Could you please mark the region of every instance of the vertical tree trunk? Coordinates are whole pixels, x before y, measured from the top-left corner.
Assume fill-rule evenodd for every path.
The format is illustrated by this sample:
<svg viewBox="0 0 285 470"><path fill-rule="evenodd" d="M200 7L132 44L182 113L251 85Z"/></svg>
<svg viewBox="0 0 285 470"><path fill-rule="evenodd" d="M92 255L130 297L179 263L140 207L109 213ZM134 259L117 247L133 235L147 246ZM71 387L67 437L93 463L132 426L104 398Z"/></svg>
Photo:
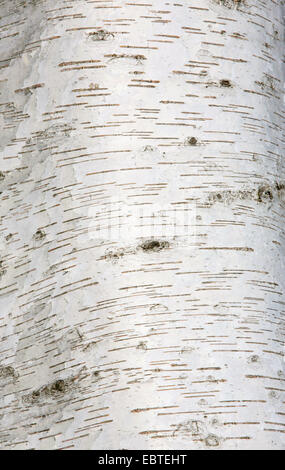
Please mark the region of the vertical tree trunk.
<svg viewBox="0 0 285 470"><path fill-rule="evenodd" d="M282 54L282 0L181 0L177 3L164 1L86 0L4 0L0 2L1 179L0 274L1 359L0 366L1 408L0 440L2 449L285 449L284 288L284 257L285 185L282 155L283 83Z"/></svg>

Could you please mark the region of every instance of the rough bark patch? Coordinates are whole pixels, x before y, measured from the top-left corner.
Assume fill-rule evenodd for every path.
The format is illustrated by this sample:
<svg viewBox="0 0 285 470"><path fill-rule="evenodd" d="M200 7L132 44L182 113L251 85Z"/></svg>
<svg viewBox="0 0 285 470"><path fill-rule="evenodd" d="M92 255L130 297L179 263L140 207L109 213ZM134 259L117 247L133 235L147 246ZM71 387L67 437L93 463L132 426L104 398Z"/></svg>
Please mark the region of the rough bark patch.
<svg viewBox="0 0 285 470"><path fill-rule="evenodd" d="M221 79L220 82L220 86L223 87L229 88L233 86L232 85L230 81L231 80L225 79Z"/></svg>
<svg viewBox="0 0 285 470"><path fill-rule="evenodd" d="M169 242L162 240L148 240L139 245L139 248L143 250L145 252L157 252L167 248L169 248L170 245Z"/></svg>
<svg viewBox="0 0 285 470"><path fill-rule="evenodd" d="M10 366L0 366L0 379L13 378L13 379L18 377L17 373L16 373L14 368Z"/></svg>
<svg viewBox="0 0 285 470"><path fill-rule="evenodd" d="M282 201L285 199L285 184L278 182L271 185L265 184L260 186L256 189L249 189L233 191L229 190L222 191L216 192L211 193L208 198L208 202L212 203L219 202L228 204L232 203L237 200L254 200L260 203L267 203L272 201L276 198Z"/></svg>
<svg viewBox="0 0 285 470"><path fill-rule="evenodd" d="M272 201L273 199L273 191L271 187L267 185L266 185L259 187L257 193L259 202L265 202Z"/></svg>
<svg viewBox="0 0 285 470"><path fill-rule="evenodd" d="M46 236L45 232L43 230L39 229L35 232L33 239L34 237L34 240L39 241L45 238Z"/></svg>
<svg viewBox="0 0 285 470"><path fill-rule="evenodd" d="M232 9L236 7L238 7L243 4L245 4L245 0L213 0L218 4L224 6L227 8Z"/></svg>
<svg viewBox="0 0 285 470"><path fill-rule="evenodd" d="M95 32L89 33L89 37L94 41L105 41L111 38L112 37L114 37L114 34L102 29L99 30Z"/></svg>
<svg viewBox="0 0 285 470"><path fill-rule="evenodd" d="M59 379L49 384L31 392L31 393L27 394L22 397L23 402L30 404L34 404L38 402L42 399L50 398L55 399L59 398L63 396L71 390L74 382L75 381L75 377L64 379Z"/></svg>
<svg viewBox="0 0 285 470"><path fill-rule="evenodd" d="M192 136L193 137L187 137L185 141L185 145L187 145L196 146L198 142L196 138Z"/></svg>
<svg viewBox="0 0 285 470"><path fill-rule="evenodd" d="M2 276L4 276L7 270L4 266L3 262L4 261L0 260L0 280Z"/></svg>

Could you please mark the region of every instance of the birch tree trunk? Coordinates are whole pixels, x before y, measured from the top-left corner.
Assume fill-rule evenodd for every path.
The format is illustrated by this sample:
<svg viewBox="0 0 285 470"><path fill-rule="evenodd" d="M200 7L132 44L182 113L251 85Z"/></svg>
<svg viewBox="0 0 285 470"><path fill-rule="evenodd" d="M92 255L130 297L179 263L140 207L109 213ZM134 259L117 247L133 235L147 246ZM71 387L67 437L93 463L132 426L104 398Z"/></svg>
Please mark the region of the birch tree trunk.
<svg viewBox="0 0 285 470"><path fill-rule="evenodd" d="M282 124L283 120L282 16L283 0L180 0L176 3L159 0L141 2L121 0L1 0L0 5L1 216L0 235L1 402L0 447L8 449L285 449L284 286L284 253L285 191Z"/></svg>

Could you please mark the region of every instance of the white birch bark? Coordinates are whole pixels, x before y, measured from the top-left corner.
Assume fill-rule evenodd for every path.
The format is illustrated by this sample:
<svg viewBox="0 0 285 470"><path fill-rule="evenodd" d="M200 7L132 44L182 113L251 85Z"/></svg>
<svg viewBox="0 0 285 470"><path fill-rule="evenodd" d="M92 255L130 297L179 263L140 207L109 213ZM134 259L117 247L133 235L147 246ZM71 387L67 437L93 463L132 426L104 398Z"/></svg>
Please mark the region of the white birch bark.
<svg viewBox="0 0 285 470"><path fill-rule="evenodd" d="M65 0L0 1L1 222L0 229L1 270L0 289L1 349L0 374L1 400L0 447L4 449L285 449L284 289L284 251L285 191L283 151L283 58L282 0L180 0L176 3L159 0Z"/></svg>

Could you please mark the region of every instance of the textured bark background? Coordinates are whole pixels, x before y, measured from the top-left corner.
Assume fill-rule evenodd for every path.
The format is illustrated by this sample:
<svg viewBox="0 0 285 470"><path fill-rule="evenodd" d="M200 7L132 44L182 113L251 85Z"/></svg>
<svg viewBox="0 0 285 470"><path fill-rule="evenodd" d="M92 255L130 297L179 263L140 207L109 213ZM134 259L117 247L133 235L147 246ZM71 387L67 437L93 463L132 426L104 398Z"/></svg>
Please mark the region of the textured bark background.
<svg viewBox="0 0 285 470"><path fill-rule="evenodd" d="M1 216L0 235L0 316L1 326L0 395L1 402L0 443L2 449L285 449L284 285L284 255L285 189L283 147L283 0L180 0L176 3L160 0L56 0L1 0L0 5L0 82L1 156L0 179ZM174 217L183 214L182 233L172 233ZM123 227L123 235L116 234L118 223Z"/></svg>

